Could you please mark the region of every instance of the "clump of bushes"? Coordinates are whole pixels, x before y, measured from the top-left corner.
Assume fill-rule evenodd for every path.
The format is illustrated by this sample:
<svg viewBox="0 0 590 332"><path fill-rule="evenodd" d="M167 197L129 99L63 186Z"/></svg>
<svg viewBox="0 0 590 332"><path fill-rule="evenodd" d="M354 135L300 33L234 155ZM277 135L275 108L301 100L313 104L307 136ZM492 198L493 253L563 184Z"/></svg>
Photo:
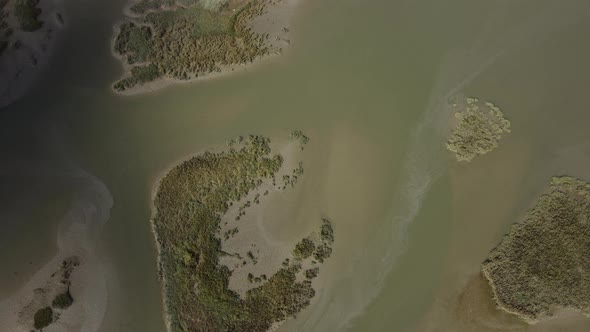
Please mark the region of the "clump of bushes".
<svg viewBox="0 0 590 332"><path fill-rule="evenodd" d="M8 0L0 0L0 56L7 50L10 43L9 39L13 32L8 23L6 19L8 14L6 7Z"/></svg>
<svg viewBox="0 0 590 332"><path fill-rule="evenodd" d="M60 282L66 290L63 292L56 295L52 301L51 307L45 307L40 309L35 313L34 318L33 325L35 329L43 329L58 319L62 310L65 310L71 306L74 300L70 292L71 276L75 268L79 266L80 262L78 256L72 256L63 260L60 269L51 276L53 277L58 273L60 273Z"/></svg>
<svg viewBox="0 0 590 332"><path fill-rule="evenodd" d="M305 145L309 142L309 137L308 137L300 130L295 130L289 135L290 139L298 141L300 144L300 149L303 150Z"/></svg>
<svg viewBox="0 0 590 332"><path fill-rule="evenodd" d="M315 249L315 245L313 241L308 238L303 238L300 242L296 244L295 248L293 251L293 256L296 258L301 259L305 259L311 256L313 253Z"/></svg>
<svg viewBox="0 0 590 332"><path fill-rule="evenodd" d="M313 254L314 259L321 263L323 263L325 259L326 259L330 257L332 252L332 248L329 246L325 244L321 244L316 247L316 248Z"/></svg>
<svg viewBox="0 0 590 332"><path fill-rule="evenodd" d="M66 309L70 307L73 303L73 298L68 288L66 291L57 295L56 296L52 302L52 306L55 308L62 309Z"/></svg>
<svg viewBox="0 0 590 332"><path fill-rule="evenodd" d="M324 218L322 218L322 223L320 237L322 242L325 244L331 245L334 241L334 231L331 223L328 219Z"/></svg>
<svg viewBox="0 0 590 332"><path fill-rule="evenodd" d="M134 64L148 61L153 54L152 44L152 29L148 26L141 26L131 22L125 22L119 28L119 34L115 40L114 47L115 52L126 55L126 59L129 64Z"/></svg>
<svg viewBox="0 0 590 332"><path fill-rule="evenodd" d="M247 255L252 261L254 265L256 265L258 261L257 258L252 251L248 251L247 254Z"/></svg>
<svg viewBox="0 0 590 332"><path fill-rule="evenodd" d="M233 228L228 230L224 232L224 239L227 240L232 237L236 235L239 231L240 230L236 227Z"/></svg>
<svg viewBox="0 0 590 332"><path fill-rule="evenodd" d="M299 179L304 173L303 161L302 163L300 160L297 167L293 169L291 176L287 174L283 175L282 180L282 189L285 190L289 187L294 188L297 183Z"/></svg>
<svg viewBox="0 0 590 332"><path fill-rule="evenodd" d="M45 307L41 309L40 309L35 313L34 318L34 325L35 329L41 329L46 327L50 325L53 321L53 311L51 307Z"/></svg>
<svg viewBox="0 0 590 332"><path fill-rule="evenodd" d="M305 271L305 277L308 279L314 279L319 273L319 267L316 267L309 269Z"/></svg>
<svg viewBox="0 0 590 332"><path fill-rule="evenodd" d="M136 66L131 69L131 76L127 78L121 80L114 84L114 88L120 91L125 90L130 87L140 84L150 82L160 77L160 75L157 66L151 64L143 66Z"/></svg>
<svg viewBox="0 0 590 332"><path fill-rule="evenodd" d="M18 20L22 30L30 32L35 31L41 28L43 24L38 18L41 13L41 9L38 6L39 0L16 0L14 7L14 15Z"/></svg>
<svg viewBox="0 0 590 332"><path fill-rule="evenodd" d="M579 310L585 314L590 314L590 231L590 184L571 177L554 177L547 193L539 197L534 207L527 212L522 221L513 225L510 231L492 252L482 265L482 271L492 287L495 299L499 307L518 315L526 321L534 322L551 315L554 308L566 308Z"/></svg>
<svg viewBox="0 0 590 332"><path fill-rule="evenodd" d="M325 259L329 258L332 253L332 245L334 241L334 232L332 224L328 219L322 217L322 224L320 232L320 237L321 243L317 245L313 253L313 256L316 261L323 263Z"/></svg>
<svg viewBox="0 0 590 332"><path fill-rule="evenodd" d="M477 98L467 98L461 109L454 113L458 123L452 130L446 145L449 151L454 152L458 161L471 161L475 156L485 154L496 148L503 135L510 132L510 123L504 116L503 112L495 105L489 102L481 103Z"/></svg>

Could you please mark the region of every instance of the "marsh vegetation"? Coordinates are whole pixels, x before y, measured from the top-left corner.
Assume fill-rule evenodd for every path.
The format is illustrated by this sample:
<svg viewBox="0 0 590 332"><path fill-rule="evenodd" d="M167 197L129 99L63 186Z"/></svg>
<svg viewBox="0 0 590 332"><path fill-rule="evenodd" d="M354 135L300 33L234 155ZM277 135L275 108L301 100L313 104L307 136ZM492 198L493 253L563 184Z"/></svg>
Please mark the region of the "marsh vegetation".
<svg viewBox="0 0 590 332"><path fill-rule="evenodd" d="M51 307L45 307L41 309L40 309L35 313L34 318L34 328L37 329L42 329L50 325L54 320L54 313Z"/></svg>
<svg viewBox="0 0 590 332"><path fill-rule="evenodd" d="M172 331L266 331L275 323L294 316L309 304L315 293L310 280L297 281L297 274L303 274L301 260L312 255L316 244L305 244L305 255L292 260L287 259L277 272L269 276L248 274L247 281L257 285L242 296L228 287L232 271L219 260L223 256L220 221L231 205L258 189L265 180L271 182L283 164L283 156L271 153L270 139L260 136L249 136L248 138L232 141L229 150L215 153L207 152L192 158L175 167L161 180L154 202L157 211L152 221L158 244L160 259L160 269L164 282L164 292L168 318ZM247 255L254 265L257 261L257 256L250 250ZM230 237L237 229L223 235ZM326 219L323 225L331 225Z"/></svg>
<svg viewBox="0 0 590 332"><path fill-rule="evenodd" d="M41 15L41 10L38 6L40 0L16 0L14 4L14 15L19 20L20 26L22 30L30 32L35 31L41 28L43 23L39 18L40 13Z"/></svg>
<svg viewBox="0 0 590 332"><path fill-rule="evenodd" d="M66 309L72 305L73 303L73 298L70 292L69 287L66 291L57 295L56 296L52 302L52 306L56 308L62 309Z"/></svg>
<svg viewBox="0 0 590 332"><path fill-rule="evenodd" d="M163 77L180 80L186 80L214 72L220 72L224 66L248 63L270 52L265 43L269 36L255 33L248 25L253 18L262 14L270 0L254 0L244 1L238 6L230 6L228 2L219 2L225 5L209 7L193 0L143 0L131 6L130 11L141 16L121 24L114 45L114 52L122 56L127 65L131 68L126 76L114 84L115 91L122 91Z"/></svg>
<svg viewBox="0 0 590 332"><path fill-rule="evenodd" d="M300 149L303 150L305 145L309 142L309 137L308 137L300 130L294 130L289 136L289 138L292 140L298 141L300 145Z"/></svg>
<svg viewBox="0 0 590 332"><path fill-rule="evenodd" d="M39 294L44 296L46 294L55 294L50 302L45 299L39 299L40 302L50 304L37 309L34 314L32 325L35 329L41 330L58 320L63 312L69 308L74 303L74 299L70 291L71 283L71 276L74 271L80 264L79 257L74 256L66 258L62 261L62 265L57 271L52 274L47 286L39 289Z"/></svg>
<svg viewBox="0 0 590 332"><path fill-rule="evenodd" d="M466 100L454 105L457 109L454 114L456 120L456 124L452 130L446 145L449 151L454 152L458 161L471 161L474 157L488 153L497 147L500 140L505 134L510 133L510 123L504 116L503 112L497 106L490 102L481 102L475 98L466 98Z"/></svg>
<svg viewBox="0 0 590 332"><path fill-rule="evenodd" d="M315 249L315 244L312 240L308 238L303 238L300 242L296 244L295 248L293 251L293 256L297 259L305 259L310 257L313 253Z"/></svg>
<svg viewBox="0 0 590 332"><path fill-rule="evenodd" d="M552 310L561 308L578 310L585 314L590 315L590 236L590 184L571 177L554 177L547 193L539 197L534 207L528 211L521 222L515 224L497 247L491 252L489 257L482 265L483 273L493 288L495 299L499 307L516 314L527 321L534 322L552 315Z"/></svg>
<svg viewBox="0 0 590 332"><path fill-rule="evenodd" d="M0 0L0 56L5 52L9 45L9 41L10 37L13 33L13 29L9 25L7 20L8 12L6 8L9 0Z"/></svg>

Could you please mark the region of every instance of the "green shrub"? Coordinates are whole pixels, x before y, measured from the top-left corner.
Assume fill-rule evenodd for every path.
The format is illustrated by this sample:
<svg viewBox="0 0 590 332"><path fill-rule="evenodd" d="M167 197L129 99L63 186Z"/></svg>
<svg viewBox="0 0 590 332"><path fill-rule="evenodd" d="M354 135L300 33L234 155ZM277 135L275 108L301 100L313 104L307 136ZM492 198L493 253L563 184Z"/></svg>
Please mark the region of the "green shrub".
<svg viewBox="0 0 590 332"><path fill-rule="evenodd" d="M300 242L296 244L295 248L293 251L293 255L295 258L304 259L310 257L313 253L315 249L315 245L314 242L307 238L303 238Z"/></svg>
<svg viewBox="0 0 590 332"><path fill-rule="evenodd" d="M43 24L38 18L41 13L41 9L37 7L39 0L16 0L14 7L14 14L18 20L20 24L22 29L29 32L35 31L41 28Z"/></svg>
<svg viewBox="0 0 590 332"><path fill-rule="evenodd" d="M320 232L321 241L326 244L331 245L334 241L334 233L333 228L330 221L328 219L324 218L322 219L321 234Z"/></svg>
<svg viewBox="0 0 590 332"><path fill-rule="evenodd" d="M206 152L176 166L161 180L154 203L157 209L153 224L160 245L161 271L166 280L165 297L172 331L232 331L241 332L266 331L275 323L293 316L309 304L315 292L308 281L297 281L296 275L301 269L300 264L287 262L272 276L259 277L249 274L247 280L257 285L242 297L229 288L230 270L218 261L221 254L220 225L221 217L227 212L231 202L236 202L261 186L263 180L272 181L284 161L281 155L271 155L270 140L261 136L250 136L226 151L215 153ZM255 256L251 252L250 259Z"/></svg>
<svg viewBox="0 0 590 332"><path fill-rule="evenodd" d="M309 137L308 137L300 130L295 130L289 135L290 139L298 141L300 143L300 147L302 151L303 150L305 145L309 142Z"/></svg>
<svg viewBox="0 0 590 332"><path fill-rule="evenodd" d="M449 150L455 153L458 161L471 161L475 156L485 154L491 151L497 147L499 141L505 133L510 133L510 122L505 118L501 110L495 105L489 102L482 103L478 100L474 98L467 98L461 109L454 114L458 122L453 129L446 145Z"/></svg>
<svg viewBox="0 0 590 332"><path fill-rule="evenodd" d="M69 288L66 292L56 295L56 296L52 302L52 306L55 308L61 309L65 309L69 307L73 304L73 299L69 290Z"/></svg>
<svg viewBox="0 0 590 332"><path fill-rule="evenodd" d="M325 244L321 244L317 246L315 252L314 250L313 256L318 262L322 263L326 259L330 257L332 252L332 248L329 246Z"/></svg>
<svg viewBox="0 0 590 332"><path fill-rule="evenodd" d="M40 309L35 313L34 318L34 325L35 329L41 329L46 327L52 323L53 321L53 311L51 307L47 307Z"/></svg>

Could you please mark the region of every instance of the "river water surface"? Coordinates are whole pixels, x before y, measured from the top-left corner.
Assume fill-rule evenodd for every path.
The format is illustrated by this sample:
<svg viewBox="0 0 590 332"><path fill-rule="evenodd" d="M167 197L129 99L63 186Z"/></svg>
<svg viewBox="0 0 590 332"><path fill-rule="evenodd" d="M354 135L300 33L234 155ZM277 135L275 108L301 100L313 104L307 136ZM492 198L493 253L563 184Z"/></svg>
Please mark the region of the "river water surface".
<svg viewBox="0 0 590 332"><path fill-rule="evenodd" d="M1 184L0 237L0 299L13 293L56 252L56 230L81 182L63 174L78 168L104 183L113 202L108 219L97 234L97 250L106 268L108 301L101 331L164 331L154 243L149 227L151 188L159 173L187 155L226 143L228 138L251 133L281 139L293 129L303 130L312 140L304 152L305 174L297 189L284 195L287 203L265 214L266 229L277 239L297 239L316 226L320 216L328 216L335 224L336 241L333 256L323 265L313 305L282 326L280 331L587 331L590 323L577 315L531 327L493 309L487 289L478 274L480 263L549 182L551 176L567 174L590 181L590 100L585 98L590 82L590 3L584 0L414 1L304 0L291 26L292 36L290 52L231 76L175 86L147 95L120 98L109 90L122 69L109 50L113 23L121 18L122 1L88 1L68 3L69 26L47 73L30 94L0 113ZM495 151L468 164L458 164L443 146L449 123L448 101L455 96L475 96L498 104L512 123L512 131ZM109 209L88 197L91 210Z"/></svg>

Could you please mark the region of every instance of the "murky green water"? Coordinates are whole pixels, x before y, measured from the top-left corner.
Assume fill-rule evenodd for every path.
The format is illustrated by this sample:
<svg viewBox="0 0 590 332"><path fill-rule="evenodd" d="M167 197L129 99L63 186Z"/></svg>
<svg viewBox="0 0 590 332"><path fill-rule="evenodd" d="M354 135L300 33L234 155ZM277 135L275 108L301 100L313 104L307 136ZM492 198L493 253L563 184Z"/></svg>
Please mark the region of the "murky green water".
<svg viewBox="0 0 590 332"><path fill-rule="evenodd" d="M590 180L590 135L586 129L590 114L590 102L585 97L590 81L590 47L588 43L590 5L583 1L423 1L341 0L305 1L292 26L292 49L286 55L230 77L177 86L150 95L120 98L110 93L109 86L121 69L108 50L113 22L120 19L121 2L111 0L69 4L69 14L74 16L53 65L33 93L0 114L0 149L5 156L0 175L7 204L2 215L8 226L0 235L0 259L6 263L0 278L0 296L8 296L55 251L55 228L63 212L49 209L34 213L45 202L72 190L73 183L54 174L73 166L94 175L105 184L115 202L100 234L99 251L108 270L108 305L102 331L163 331L160 291L156 273L155 249L148 225L150 189L159 172L184 156L224 142L234 135L253 133L282 138L292 129L301 129L313 139L305 153L306 176L289 198L295 224L272 228L278 236L298 237L323 214L330 217L336 225L335 255L323 266L315 303L293 320L283 324L281 331L480 331L525 330L521 325L483 324L480 311L463 311L457 303L467 284L476 276L482 260L553 175L566 174ZM457 165L442 145L448 122L447 99L460 92L496 102L512 122L513 130L498 150L467 165ZM559 326L572 330L590 326L590 322L575 320ZM29 204L33 213L19 214Z"/></svg>

